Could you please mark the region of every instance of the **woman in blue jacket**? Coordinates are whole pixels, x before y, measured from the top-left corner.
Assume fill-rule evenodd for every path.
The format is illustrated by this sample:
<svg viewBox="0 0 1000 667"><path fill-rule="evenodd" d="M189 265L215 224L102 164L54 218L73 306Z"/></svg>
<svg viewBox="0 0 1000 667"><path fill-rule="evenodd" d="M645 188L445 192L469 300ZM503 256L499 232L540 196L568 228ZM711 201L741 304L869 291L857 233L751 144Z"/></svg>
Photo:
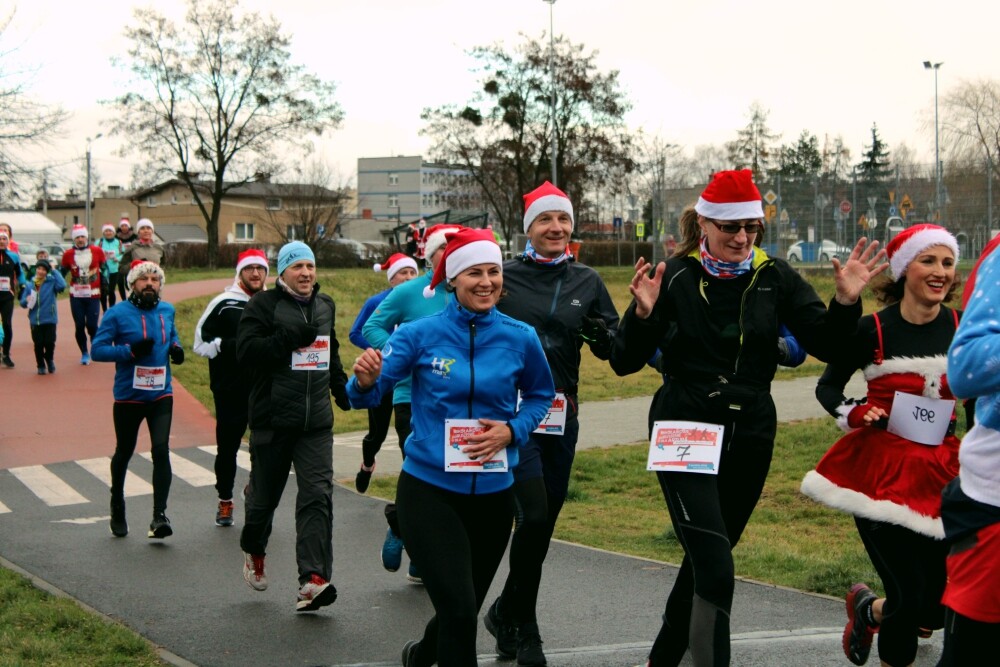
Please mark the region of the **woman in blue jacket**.
<svg viewBox="0 0 1000 667"><path fill-rule="evenodd" d="M495 307L503 289L502 254L489 230L464 229L452 235L425 295L433 295L434 288L443 281L455 296L441 312L403 325L393 334L381 352L369 348L357 360L348 390L353 407L373 407L397 381L412 376L412 432L406 442L406 456L397 486L398 520L407 549L417 563L435 611L420 641L406 642L401 660L405 666L476 664L476 619L508 542L513 518L512 469L518 462L518 449L543 419L554 398L554 386L542 347L533 328L498 312Z"/></svg>
<svg viewBox="0 0 1000 667"><path fill-rule="evenodd" d="M34 347L38 375L55 372L54 351L58 318L57 311L57 294L63 292L66 287L65 280L58 271L54 271L48 261L38 261L33 271L34 278L28 281L20 296L20 305L28 310L28 316Z"/></svg>

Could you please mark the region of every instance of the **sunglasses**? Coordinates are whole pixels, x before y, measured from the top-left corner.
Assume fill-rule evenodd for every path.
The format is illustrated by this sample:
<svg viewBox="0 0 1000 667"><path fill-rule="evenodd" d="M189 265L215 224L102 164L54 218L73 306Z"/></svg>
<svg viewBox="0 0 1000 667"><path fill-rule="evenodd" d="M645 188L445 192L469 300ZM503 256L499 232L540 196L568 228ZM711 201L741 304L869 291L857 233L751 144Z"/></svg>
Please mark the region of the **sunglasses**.
<svg viewBox="0 0 1000 667"><path fill-rule="evenodd" d="M741 230L745 231L748 235L759 233L763 230L764 225L757 221L746 222L744 225L737 222L726 221L722 222L711 219L706 219L722 232L728 234L738 234Z"/></svg>

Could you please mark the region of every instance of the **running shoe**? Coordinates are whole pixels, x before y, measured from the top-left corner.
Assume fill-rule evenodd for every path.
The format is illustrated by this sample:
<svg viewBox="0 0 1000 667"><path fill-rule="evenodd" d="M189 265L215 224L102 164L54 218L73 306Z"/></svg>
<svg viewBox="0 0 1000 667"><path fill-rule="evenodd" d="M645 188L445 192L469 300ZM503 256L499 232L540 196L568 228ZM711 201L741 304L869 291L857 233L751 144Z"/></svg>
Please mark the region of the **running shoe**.
<svg viewBox="0 0 1000 667"><path fill-rule="evenodd" d="M162 511L154 512L152 523L150 523L149 530L147 534L149 538L163 539L173 534L172 528L169 520Z"/></svg>
<svg viewBox="0 0 1000 667"><path fill-rule="evenodd" d="M372 474L375 468L374 462L369 468L362 464L360 469L356 476L355 482L355 486L358 493L364 494L367 490L369 486Z"/></svg>
<svg viewBox="0 0 1000 667"><path fill-rule="evenodd" d="M542 649L542 643L537 623L522 623L517 629L517 666L522 667L543 667L548 664Z"/></svg>
<svg viewBox="0 0 1000 667"><path fill-rule="evenodd" d="M417 584L423 584L422 578L417 567L416 567L412 561L411 561L408 568L407 579L409 582Z"/></svg>
<svg viewBox="0 0 1000 667"><path fill-rule="evenodd" d="M49 374L54 374L56 371L56 367L54 363L54 361L46 361L47 368Z"/></svg>
<svg viewBox="0 0 1000 667"><path fill-rule="evenodd" d="M518 656L518 636L516 624L505 623L499 611L500 598L497 598L489 608L484 618L484 624L489 633L496 639L496 651L500 659L512 659Z"/></svg>
<svg viewBox="0 0 1000 667"><path fill-rule="evenodd" d="M227 527L232 526L234 522L233 518L234 504L232 500L225 501L221 500L219 502L215 520L216 526Z"/></svg>
<svg viewBox="0 0 1000 667"><path fill-rule="evenodd" d="M8 368L14 368L15 366L14 362L12 360L9 355L5 355L7 356L3 356L3 362L2 360L3 365L7 367Z"/></svg>
<svg viewBox="0 0 1000 667"><path fill-rule="evenodd" d="M39 366L37 369L37 374L40 375L46 375L47 371L45 366Z"/></svg>
<svg viewBox="0 0 1000 667"><path fill-rule="evenodd" d="M414 640L407 641L402 650L401 663L403 667L417 667L416 657L420 641Z"/></svg>
<svg viewBox="0 0 1000 667"><path fill-rule="evenodd" d="M257 591L262 591L266 590L268 586L268 582L265 570L265 556L245 553L245 559L243 569L243 577L247 584L253 589Z"/></svg>
<svg viewBox="0 0 1000 667"><path fill-rule="evenodd" d="M119 500L112 499L110 506L111 515L110 518L110 529L112 534L116 537L125 537L128 533L128 525L126 519L125 504L123 499Z"/></svg>
<svg viewBox="0 0 1000 667"><path fill-rule="evenodd" d="M80 360L81 365L90 365L91 361L91 357L90 357L89 353L83 353L81 357L81 362Z"/></svg>
<svg viewBox="0 0 1000 667"><path fill-rule="evenodd" d="M389 527L381 551L381 561L384 568L390 572L395 572L400 568L403 549L403 542Z"/></svg>
<svg viewBox="0 0 1000 667"><path fill-rule="evenodd" d="M855 665L863 665L867 662L871 649L874 633L878 630L877 626L873 627L868 624L866 607L872 604L877 598L873 591L864 584L859 583L852 586L846 597L846 608L848 620L843 633L842 646L845 654L849 661Z"/></svg>
<svg viewBox="0 0 1000 667"><path fill-rule="evenodd" d="M310 579L299 588L296 607L297 612L315 611L322 607L334 603L337 598L337 592L335 587L317 574L312 574Z"/></svg>

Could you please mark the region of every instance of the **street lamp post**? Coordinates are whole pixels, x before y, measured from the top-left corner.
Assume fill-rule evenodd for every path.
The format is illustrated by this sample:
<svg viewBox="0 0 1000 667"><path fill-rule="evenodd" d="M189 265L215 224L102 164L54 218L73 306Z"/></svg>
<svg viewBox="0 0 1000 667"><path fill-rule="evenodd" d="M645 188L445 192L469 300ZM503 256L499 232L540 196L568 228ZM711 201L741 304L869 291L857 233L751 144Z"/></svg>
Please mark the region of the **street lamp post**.
<svg viewBox="0 0 1000 667"><path fill-rule="evenodd" d="M935 174L936 180L935 203L937 222L941 223L942 189L942 173L939 150L938 96L938 71L943 62L932 63L931 61L923 61L924 69L932 69L934 73L935 107Z"/></svg>
<svg viewBox="0 0 1000 667"><path fill-rule="evenodd" d="M550 85L551 89L550 100L551 138L551 180L552 184L557 186L557 145L556 122L556 95L554 59L553 6L556 0L542 0L550 5L550 50L549 55Z"/></svg>
<svg viewBox="0 0 1000 667"><path fill-rule="evenodd" d="M91 204L92 198L91 155L91 143L104 135L100 132L92 138L87 137L86 152L86 191L85 214L85 220L87 231L91 239L94 238L92 226Z"/></svg>

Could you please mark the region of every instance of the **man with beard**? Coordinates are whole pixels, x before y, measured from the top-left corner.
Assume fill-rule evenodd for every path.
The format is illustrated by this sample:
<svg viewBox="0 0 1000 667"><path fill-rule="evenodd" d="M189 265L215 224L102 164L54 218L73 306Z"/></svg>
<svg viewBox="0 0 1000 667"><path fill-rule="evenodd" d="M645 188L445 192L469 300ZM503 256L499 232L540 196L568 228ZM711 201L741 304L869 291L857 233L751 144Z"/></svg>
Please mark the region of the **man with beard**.
<svg viewBox="0 0 1000 667"><path fill-rule="evenodd" d="M61 271L68 279L71 312L75 325L75 338L81 352L81 365L89 365L91 360L88 350L88 333L92 344L97 329L100 316L101 278L102 269L106 263L104 252L98 247L89 243L87 228L81 225L75 225L72 230L74 247L65 252L61 261Z"/></svg>
<svg viewBox="0 0 1000 667"><path fill-rule="evenodd" d="M128 464L134 452L140 425L145 420L150 434L153 469L153 517L147 537L161 539L172 534L171 524L165 513L172 476L168 446L172 417L171 364L183 364L184 355L174 323L175 307L159 299L165 278L162 268L152 262L136 261L131 266L126 279L131 292L128 299L108 310L93 340L93 359L116 363L113 416L116 435L116 448L111 463L111 532L116 537L124 537L129 533L125 512L124 487Z"/></svg>
<svg viewBox="0 0 1000 667"><path fill-rule="evenodd" d="M239 364L236 355L236 343L239 323L249 298L264 289L268 271L268 262L264 252L255 248L239 253L235 281L209 303L196 326L193 351L197 354L209 359L210 384L216 409L216 433L217 453L214 467L219 501L215 521L218 526L227 527L233 525L233 490L237 466L237 454L248 423L249 375Z"/></svg>

